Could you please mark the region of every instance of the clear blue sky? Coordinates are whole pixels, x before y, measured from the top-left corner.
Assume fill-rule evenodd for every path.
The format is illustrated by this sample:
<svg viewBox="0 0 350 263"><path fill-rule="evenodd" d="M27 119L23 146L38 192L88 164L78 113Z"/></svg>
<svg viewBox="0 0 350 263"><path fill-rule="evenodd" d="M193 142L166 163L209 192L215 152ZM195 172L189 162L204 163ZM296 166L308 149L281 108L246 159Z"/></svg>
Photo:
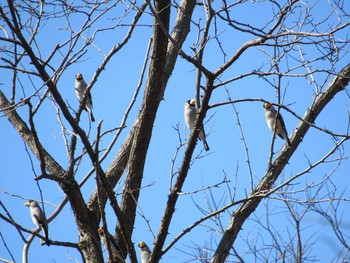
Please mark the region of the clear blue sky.
<svg viewBox="0 0 350 263"><path fill-rule="evenodd" d="M179 124L181 139L186 140L189 134L183 119L183 108L185 101L193 97L196 78L195 68L180 57L169 81L164 99L159 108L144 172L143 189L138 203L156 236L168 193L171 161L179 144L178 135L173 127ZM195 161L190 170L182 192L191 192L223 181L225 173L229 181L236 200L243 198L250 192L250 180L245 151L242 142L236 116L231 105L208 110L205 127L208 134L207 140L211 150L208 155ZM138 81L152 28L147 25L136 29L133 37L125 48L115 55L101 75L92 90L96 122L91 126L90 141L95 139L97 121L103 119L103 131L119 126ZM5 117L0 116L1 134L0 138L2 167L2 177L0 185L0 199L17 222L27 228L35 228L30 219L28 208L23 205L26 199L40 199L39 191L32 170L40 175L40 166L30 152L31 160L24 150L24 144ZM235 106L239 114L241 125L248 148L254 186L258 184L267 169L272 134L265 123L262 102L239 102ZM255 212L253 217L245 223L234 247L244 256L247 251L246 240L248 239L259 247L263 241L259 234L261 228L255 221L265 222L266 207L268 203L275 233L279 233L285 240L294 235L292 224L281 211L287 210L281 201L265 200ZM283 172L283 177L288 178L303 170L326 154L334 144L333 138L311 128ZM302 220L303 240L317 243L310 254L323 262L330 262L340 250L341 246L331 233L330 227L312 212ZM68 161L61 130L52 103L46 99L42 111L34 118L43 144L57 161L65 168ZM195 204L208 211L208 191L203 191L193 195L184 194L180 198L166 244L187 227L203 215ZM80 71L89 83L103 56L95 49L91 48L82 61L72 66L64 72L58 84L62 96L75 110L79 105L74 92L74 75ZM286 94L283 102L301 117L314 99L314 86L309 83L310 78L282 78L282 91ZM209 235L209 227L216 227L215 222L208 221L178 242L173 250L163 258L163 262L183 262L194 258L180 251L192 252L188 247L213 243L213 248L220 239L220 234ZM261 78L254 76L236 81L225 86L233 99L260 98L277 102L276 90ZM340 133L345 133L347 128L349 105L349 99L344 92L337 95L317 119L316 125ZM71 248L41 246L37 237L32 244L29 253L29 262L71 262L71 257L81 262L79 254ZM266 71L271 61L259 50L253 48L244 54L220 79L226 80L257 69L263 64ZM68 204L59 216L49 224L50 238L54 240L78 242L78 235L71 210ZM37 42L46 44L42 51L43 58L47 56L55 45L67 37L67 32L61 29L65 24L56 19L57 23L49 22L38 36ZM258 26L269 20L263 15L271 11L268 5L248 3L236 8L235 19ZM232 30L227 30L220 24L220 39L229 58L244 43L254 37ZM21 261L23 243L14 227L0 220L0 231L17 262ZM40 184L45 200L50 203L45 205L46 214L50 215L54 210L53 205L58 205L64 197L56 182L41 179ZM308 184L319 182L336 167L337 162L330 162L317 168L311 173L295 181L294 190L301 190ZM95 43L107 54L111 47L122 40L127 29L122 27L102 34ZM215 40L210 40L203 64L210 70L216 70L223 62L224 58ZM132 125L138 112L143 93L143 87L116 147L102 165L106 170ZM144 241L152 247L153 237L142 217L137 216L132 242ZM347 190L348 185L343 178L349 174L350 162L344 161L331 178L339 193ZM217 206L229 203L228 187L224 184L211 190ZM289 133L293 132L299 121L289 113L281 110ZM11 73L1 68L3 93L10 95ZM93 166L86 156L75 177L79 182ZM227 101L227 95L223 87L216 89L209 104ZM331 8L325 0L316 10L321 21ZM87 201L95 185L93 176L82 190ZM190 35L183 48L187 52L196 39L196 28L192 27ZM27 96L34 90L30 81L22 83L26 90L25 94L18 92L17 99ZM303 49L310 61L319 54L310 46ZM221 222L224 229L227 224L234 208L222 214ZM112 211L107 209L108 223L112 231L116 220ZM89 127L88 115L83 111L81 125L87 131ZM77 30L82 22L78 15L73 15L70 20ZM113 134L109 134L101 142L101 150L108 145ZM0 259L10 257L0 241ZM279 151L285 142L277 137L275 144L275 152ZM175 163L175 170L179 168L184 150L183 146ZM314 64L318 69L328 68L327 60ZM324 83L325 74L314 74L317 83ZM342 57L342 62L336 65L337 72L350 61ZM23 107L17 110L27 122L27 109ZM144 16L141 24L152 25L149 14ZM203 149L200 141L195 151L195 156ZM345 156L349 155L349 143L344 145ZM194 16L194 20L203 15L198 8ZM343 214L344 219L350 217L348 207ZM335 37L345 38L345 32L341 32ZM61 57L57 56L52 63L57 64ZM324 188L318 196L324 199ZM289 60L289 66L299 63ZM297 198L305 199L301 194L295 194ZM305 72L305 67L294 72ZM213 1L214 8L221 4ZM123 186L116 186L120 193ZM176 11L172 9L173 14L172 25ZM102 24L114 22L103 20ZM297 207L298 211L302 213L302 207ZM268 244L273 242L265 237ZM343 197L349 198L349 193Z"/></svg>

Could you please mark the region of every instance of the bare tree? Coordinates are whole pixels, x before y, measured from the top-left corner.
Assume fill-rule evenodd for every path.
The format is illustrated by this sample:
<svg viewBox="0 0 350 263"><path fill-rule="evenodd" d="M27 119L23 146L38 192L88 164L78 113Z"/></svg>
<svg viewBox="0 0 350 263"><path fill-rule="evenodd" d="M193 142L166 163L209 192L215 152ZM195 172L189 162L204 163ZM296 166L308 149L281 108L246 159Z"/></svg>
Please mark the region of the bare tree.
<svg viewBox="0 0 350 263"><path fill-rule="evenodd" d="M317 260L313 247L317 244L315 233L307 234L303 225L306 215L312 214L326 220L332 227L333 234L341 246L336 260L347 258L349 240L341 224L341 215L348 200L344 192L336 190L332 179L348 163L349 117L343 118L341 127L318 121L323 112L340 95L345 102L339 109L333 109L333 116L348 116L349 95L346 89L350 75L348 30L350 26L347 0L338 0L333 2L288 0L282 1L252 1L248 0L226 1L147 1L10 1L0 4L1 69L4 73L0 101L3 122L8 121L24 143L21 154L30 160L32 176L37 183L42 205L49 195L41 184L56 184L64 197L52 214L47 214L49 222L59 221L64 207L69 204L77 228L79 241L57 240L52 232L49 247L68 247L78 250L83 262L103 262L103 253L97 229L112 230L123 255L131 262L138 262L134 229L138 220L143 220L154 238L150 262L158 262L172 251L181 251L193 261L209 262L262 261L303 262ZM176 153L166 166L171 169L160 215L156 229L150 225L148 216L143 213L139 196L155 186L151 183L144 187L145 172L152 145L164 143L154 135L157 117L164 112L160 106L163 100L175 100L187 91L180 86L171 98L166 98L166 92L171 90L171 80L183 84L182 76L176 72L187 67L194 81L187 85L196 101L197 113L196 126L186 141L179 125L175 126L174 147L163 152ZM216 149L214 142L242 144L241 157L234 157L228 161L234 172L225 172L227 152L220 156L219 149L207 154L196 152L197 138L205 119L215 120L214 109L220 114L226 111L224 126L233 119L235 123L229 128L238 130L238 138L223 136L212 143L211 149ZM278 112L293 119L295 127L289 125L291 146L285 145L278 151L275 131L269 141L264 140L257 126L248 130L244 123L258 119L251 110L248 116L242 112L242 105L258 105L263 112L261 103L271 102ZM89 94L103 96L110 102L116 84L122 86L136 78L135 85L123 115L118 115L112 103L93 104L105 117L99 118L96 125L86 124L84 109ZM13 214L13 206L2 203L0 216L4 224L13 226L23 243L22 262L28 262L28 252L35 236L43 238L38 230L26 229ZM221 172L211 184L204 182L187 192L184 184L192 181L188 171L204 159ZM72 105L65 87L74 84L66 81L77 73L82 73L88 85L78 108ZM191 200L201 215L173 235L170 230L182 220L176 217ZM45 137L45 122L50 122L54 117L59 124L61 139L59 152L53 151ZM140 70L121 77L115 85L113 75L119 72L114 61L121 57ZM281 235L273 224L274 210L288 218L287 235ZM308 143L307 136L315 130L323 141L331 141L318 150L319 142L315 142L306 150L298 150ZM263 168L257 170L257 166L262 141L269 152ZM0 233L10 259L0 258L5 262L16 261L6 237ZM324 167L332 170L310 181L306 176ZM200 231L203 239L199 244L191 240L193 230ZM240 235L244 236L246 251L234 247ZM184 237L192 242L183 249L175 248ZM11 189L10 200L24 195ZM112 256L111 241L107 236L107 254ZM116 219L111 227L107 216L107 210ZM224 130L228 127L218 125L207 131ZM245 231L244 225L253 226L251 231ZM139 41L146 47L140 52ZM109 255L109 262L119 261ZM285 168L289 164L292 168L287 173ZM84 187L93 184L93 190ZM87 79L86 71L93 76ZM15 175L20 180L25 175ZM23 233L31 233L27 239ZM151 198L159 198L152 193Z"/></svg>

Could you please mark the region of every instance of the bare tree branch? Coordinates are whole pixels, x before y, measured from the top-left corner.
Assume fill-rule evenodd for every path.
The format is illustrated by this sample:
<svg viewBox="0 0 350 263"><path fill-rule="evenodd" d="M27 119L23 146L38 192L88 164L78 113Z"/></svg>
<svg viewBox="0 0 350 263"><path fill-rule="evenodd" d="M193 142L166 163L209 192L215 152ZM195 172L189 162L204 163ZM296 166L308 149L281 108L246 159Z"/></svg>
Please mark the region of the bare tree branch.
<svg viewBox="0 0 350 263"><path fill-rule="evenodd" d="M223 262L227 256L246 218L254 211L263 198L255 198L243 203L231 216L230 222L215 252L212 263ZM292 154L300 143L310 126L304 122L300 122L296 130L293 134L291 139L292 145L291 147L284 147L278 156L272 164L258 186L254 190L251 194L252 195L258 194L269 190L280 174L287 163ZM303 119L310 123L314 123L317 117L322 110L333 98L337 93L343 91L350 81L350 64L345 67L342 70L329 84L326 90L316 98L314 103L308 111L304 115Z"/></svg>

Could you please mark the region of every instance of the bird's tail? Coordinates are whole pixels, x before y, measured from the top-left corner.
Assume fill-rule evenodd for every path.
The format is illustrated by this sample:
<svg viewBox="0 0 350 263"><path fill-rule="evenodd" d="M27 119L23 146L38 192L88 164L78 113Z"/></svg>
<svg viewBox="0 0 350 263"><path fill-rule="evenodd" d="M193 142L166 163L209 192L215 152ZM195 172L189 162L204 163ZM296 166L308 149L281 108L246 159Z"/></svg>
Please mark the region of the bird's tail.
<svg viewBox="0 0 350 263"><path fill-rule="evenodd" d="M209 151L209 147L206 141L206 138L205 133L203 129L203 127L200 131L198 136L199 140L201 140L203 142L204 148L206 151Z"/></svg>
<svg viewBox="0 0 350 263"><path fill-rule="evenodd" d="M94 116L93 115L92 111L89 111L89 114L91 122L94 122L95 120Z"/></svg>
<svg viewBox="0 0 350 263"><path fill-rule="evenodd" d="M203 140L204 149L207 151L211 150L210 149L209 146L206 141L207 140Z"/></svg>
<svg viewBox="0 0 350 263"><path fill-rule="evenodd" d="M44 244L48 246L50 246L50 241L48 235L48 231L47 227L43 226L42 228L43 228L45 236L45 243L41 244L43 245Z"/></svg>

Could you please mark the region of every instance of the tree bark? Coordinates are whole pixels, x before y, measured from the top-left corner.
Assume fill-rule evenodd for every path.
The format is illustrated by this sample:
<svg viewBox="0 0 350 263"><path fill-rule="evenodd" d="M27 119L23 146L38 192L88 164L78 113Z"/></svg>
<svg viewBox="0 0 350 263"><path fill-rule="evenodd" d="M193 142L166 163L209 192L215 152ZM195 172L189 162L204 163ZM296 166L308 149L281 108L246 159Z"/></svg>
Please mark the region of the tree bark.
<svg viewBox="0 0 350 263"><path fill-rule="evenodd" d="M153 127L157 111L164 94L162 82L166 61L168 38L167 36L169 28L170 10L170 1L155 1L155 9L158 15L160 21L154 20L155 26L153 36L153 49L152 56L149 68L148 79L145 90L144 97L140 112L133 126L134 132L132 143L127 166L128 170L126 178L121 203L121 207L124 217L128 219L125 228L130 237L133 231L139 193L142 181L145 161L149 144L151 139Z"/></svg>

